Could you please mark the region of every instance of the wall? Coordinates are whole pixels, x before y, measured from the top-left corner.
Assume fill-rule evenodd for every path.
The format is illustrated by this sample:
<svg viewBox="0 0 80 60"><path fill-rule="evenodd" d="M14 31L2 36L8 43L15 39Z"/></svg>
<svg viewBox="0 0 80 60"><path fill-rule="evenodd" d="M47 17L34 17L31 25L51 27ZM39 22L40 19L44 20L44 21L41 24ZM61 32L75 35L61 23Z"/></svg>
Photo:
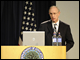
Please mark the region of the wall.
<svg viewBox="0 0 80 60"><path fill-rule="evenodd" d="M74 44L73 48L72 48L65 54L67 55L66 58L69 59L79 59L79 1L56 1L56 6L58 6L61 12L60 16L59 17L60 20L64 22L65 22L70 25L71 29L71 33L72 33L75 44Z"/></svg>

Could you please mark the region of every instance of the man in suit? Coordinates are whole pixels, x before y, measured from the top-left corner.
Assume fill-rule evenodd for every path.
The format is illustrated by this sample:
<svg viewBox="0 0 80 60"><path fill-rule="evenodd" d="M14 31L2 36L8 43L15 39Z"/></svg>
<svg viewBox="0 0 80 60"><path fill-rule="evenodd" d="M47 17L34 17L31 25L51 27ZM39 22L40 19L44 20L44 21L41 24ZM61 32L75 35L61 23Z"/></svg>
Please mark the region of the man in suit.
<svg viewBox="0 0 80 60"><path fill-rule="evenodd" d="M74 43L73 38L71 33L70 26L69 25L65 23L60 20L59 19L60 11L57 6L51 6L49 10L49 14L51 19L43 22L40 24L39 31L45 31L45 45L48 46L52 45L52 38L54 30L54 24L58 24L56 26L56 32L57 32L56 34L57 36L59 31L62 37L62 45L65 46L66 46L66 53L68 51L73 47ZM65 42L66 42L66 43L65 44Z"/></svg>

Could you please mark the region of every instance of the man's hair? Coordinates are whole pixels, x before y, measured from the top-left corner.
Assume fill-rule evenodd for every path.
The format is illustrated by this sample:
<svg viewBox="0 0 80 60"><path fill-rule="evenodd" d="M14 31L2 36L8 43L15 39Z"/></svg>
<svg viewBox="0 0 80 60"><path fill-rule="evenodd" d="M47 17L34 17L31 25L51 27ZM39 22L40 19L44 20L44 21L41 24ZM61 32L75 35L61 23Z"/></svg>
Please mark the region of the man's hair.
<svg viewBox="0 0 80 60"><path fill-rule="evenodd" d="M49 11L51 7L55 7L59 10L57 11L60 12L60 10L57 6L54 5L50 6Z"/></svg>

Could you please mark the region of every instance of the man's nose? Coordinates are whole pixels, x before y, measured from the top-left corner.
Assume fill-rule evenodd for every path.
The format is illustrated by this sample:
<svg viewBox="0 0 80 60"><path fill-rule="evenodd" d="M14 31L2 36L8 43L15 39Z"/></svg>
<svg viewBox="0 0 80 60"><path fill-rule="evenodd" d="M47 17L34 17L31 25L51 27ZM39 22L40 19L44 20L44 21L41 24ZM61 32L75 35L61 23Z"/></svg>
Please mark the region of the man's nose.
<svg viewBox="0 0 80 60"><path fill-rule="evenodd" d="M52 14L52 17L54 17L54 14Z"/></svg>

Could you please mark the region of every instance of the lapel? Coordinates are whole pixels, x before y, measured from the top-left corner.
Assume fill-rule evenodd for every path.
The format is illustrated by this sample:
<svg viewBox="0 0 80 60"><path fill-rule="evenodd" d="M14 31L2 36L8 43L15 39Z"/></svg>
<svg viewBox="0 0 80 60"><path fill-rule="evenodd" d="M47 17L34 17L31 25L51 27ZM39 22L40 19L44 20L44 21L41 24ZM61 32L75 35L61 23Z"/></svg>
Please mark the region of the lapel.
<svg viewBox="0 0 80 60"><path fill-rule="evenodd" d="M58 32L62 33L62 24L60 20L59 22L59 26L57 34L58 37Z"/></svg>
<svg viewBox="0 0 80 60"><path fill-rule="evenodd" d="M50 30L51 35L53 35L53 30L52 25L52 21L48 22L48 25L47 25L49 32Z"/></svg>
<svg viewBox="0 0 80 60"><path fill-rule="evenodd" d="M51 34L52 35L53 35L53 31L54 31L52 27L52 20L49 22L48 22L47 26L49 31ZM61 21L59 21L59 26L57 34L58 37L58 32L62 33L62 28L63 30L62 26L63 26Z"/></svg>

